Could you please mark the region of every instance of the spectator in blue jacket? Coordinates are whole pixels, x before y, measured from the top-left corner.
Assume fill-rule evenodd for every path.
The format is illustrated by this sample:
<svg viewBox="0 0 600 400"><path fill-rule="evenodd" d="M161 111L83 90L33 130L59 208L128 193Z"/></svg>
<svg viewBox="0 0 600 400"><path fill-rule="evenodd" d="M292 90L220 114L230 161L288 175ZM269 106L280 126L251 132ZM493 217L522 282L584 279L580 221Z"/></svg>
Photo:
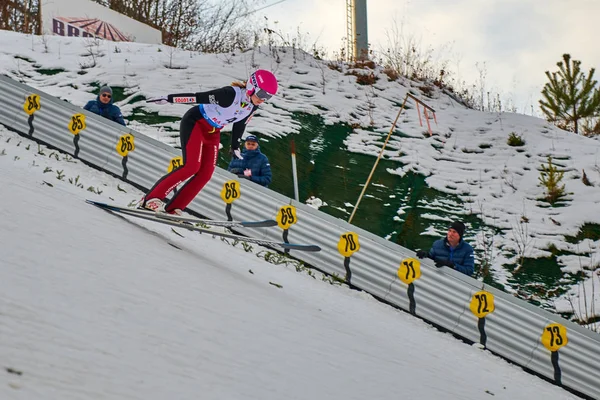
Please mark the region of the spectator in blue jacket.
<svg viewBox="0 0 600 400"><path fill-rule="evenodd" d="M125 126L126 125L119 107L113 104L112 95L113 97L112 89L108 85L101 87L99 94L95 100L90 100L84 107L84 109L99 115Z"/></svg>
<svg viewBox="0 0 600 400"><path fill-rule="evenodd" d="M269 161L267 157L260 150L257 137L253 135L249 135L245 140L245 148L242 154L242 158L238 159L234 158L230 163L227 170L239 176L237 177L248 179L266 187L271 183L272 178L272 174Z"/></svg>
<svg viewBox="0 0 600 400"><path fill-rule="evenodd" d="M440 239L434 242L429 252L421 250L417 251L417 255L420 259L427 257L433 260L438 268L445 266L456 270L470 276L474 273L474 251L471 245L470 245L463 240L463 236L465 231L465 225L459 221L455 221L449 227L445 238Z"/></svg>

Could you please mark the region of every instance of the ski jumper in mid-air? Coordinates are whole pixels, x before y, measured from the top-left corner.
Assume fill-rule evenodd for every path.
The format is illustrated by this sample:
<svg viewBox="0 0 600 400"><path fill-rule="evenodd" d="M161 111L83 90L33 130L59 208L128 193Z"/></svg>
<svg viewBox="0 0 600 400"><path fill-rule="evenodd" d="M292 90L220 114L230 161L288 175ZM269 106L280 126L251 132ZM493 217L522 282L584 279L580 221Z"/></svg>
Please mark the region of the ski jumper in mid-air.
<svg viewBox="0 0 600 400"><path fill-rule="evenodd" d="M180 214L195 197L210 179L216 167L220 138L220 131L225 125L233 123L231 146L233 157L240 158L239 141L252 115L262 103L276 94L278 86L275 76L267 70L256 70L249 78L247 82L234 82L229 86L205 92L193 93L172 94L146 100L159 104L173 103L182 104L198 103L185 113L180 124L180 137L183 161L183 165L159 179L141 201L141 207L156 211L163 211L174 214ZM175 188L187 179L187 181L168 202L166 198Z"/></svg>

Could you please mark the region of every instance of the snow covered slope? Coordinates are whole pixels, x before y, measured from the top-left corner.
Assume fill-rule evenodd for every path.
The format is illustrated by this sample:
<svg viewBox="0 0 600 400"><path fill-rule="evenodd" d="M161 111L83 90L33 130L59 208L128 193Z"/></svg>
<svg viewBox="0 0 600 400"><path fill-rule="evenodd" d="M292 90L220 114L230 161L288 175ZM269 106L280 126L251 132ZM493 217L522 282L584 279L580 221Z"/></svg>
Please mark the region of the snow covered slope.
<svg viewBox="0 0 600 400"><path fill-rule="evenodd" d="M380 303L361 293L329 284L287 268L264 262L257 247L250 253L209 236L183 231L173 232L169 227L125 220L84 203L86 197L127 203L142 196L136 189L60 154L50 157L51 151L0 127L0 186L2 190L0 213L0 367L0 398L9 400L54 399L329 399L416 399L573 399L573 395L475 347L466 345L412 317Z"/></svg>

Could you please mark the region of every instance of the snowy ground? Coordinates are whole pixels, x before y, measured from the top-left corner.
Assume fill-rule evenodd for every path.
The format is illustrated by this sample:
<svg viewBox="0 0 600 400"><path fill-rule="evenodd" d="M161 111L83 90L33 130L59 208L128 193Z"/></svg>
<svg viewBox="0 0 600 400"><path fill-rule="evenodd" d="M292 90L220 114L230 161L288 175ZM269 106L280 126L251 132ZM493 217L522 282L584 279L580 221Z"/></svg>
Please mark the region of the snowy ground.
<svg viewBox="0 0 600 400"><path fill-rule="evenodd" d="M380 303L365 294L329 284L289 268L269 264L259 257L260 248L247 252L213 237L180 230L181 237L165 226L149 222L129 221L85 204L85 197L127 203L142 196L136 189L0 127L0 185L3 189L0 211L0 277L0 398L9 400L160 399L396 399L400 397L410 399L574 399L573 395L476 347L469 346L411 316Z"/></svg>
<svg viewBox="0 0 600 400"><path fill-rule="evenodd" d="M145 103L143 98L170 93L207 90L246 78L257 66L273 70L280 81L280 90L277 96L263 106L252 122L252 129L261 135L275 137L298 132L299 127L292 117L293 111L319 114L328 123L344 123L358 126L346 141L348 151L377 155L405 96L409 91L436 110L436 121L430 119L431 135L412 102L398 122L403 135L393 135L385 154L387 158L398 161L398 169L383 172L402 176L409 170L426 175L428 186L454 195L465 204L457 213L474 214L496 231L469 232L467 239L482 251L486 240L493 243L491 262L494 278L508 288L512 273L502 265L516 265L520 255L527 257L549 256L553 250L564 253L556 258L565 277L560 283L571 290L555 302L556 309L562 312L571 310L571 299L578 314L592 316L600 313L600 277L599 256L600 241L586 239L569 244L565 236L575 236L584 223L600 224L600 168L598 161L600 150L597 140L566 133L537 118L511 113L485 113L466 109L435 87L408 80L390 81L380 68L350 70L339 63L316 60L297 49L259 49L229 54L198 54L156 45L105 42L79 38L39 37L2 31L0 35L0 72L72 103L82 105L95 96L90 93L101 83L125 88L125 99L118 103L127 119L149 111L164 116L180 117L186 109L176 105L159 106ZM550 207L543 201L544 189L539 183L539 170L549 155L564 172L567 195L558 207ZM177 129L177 121L150 126L136 121L129 124L132 128L173 145L173 138L160 129ZM358 85L355 77L347 72L363 74L373 73L378 79L374 85ZM433 226L422 234L438 237L441 233L437 216L423 215ZM526 145L516 148L506 144L510 133L521 136ZM583 284L572 286L566 275L575 273L585 276ZM400 221L407 207L400 207L397 217ZM592 186L587 186L582 180L584 171ZM347 210L352 210L354 199L348 199Z"/></svg>

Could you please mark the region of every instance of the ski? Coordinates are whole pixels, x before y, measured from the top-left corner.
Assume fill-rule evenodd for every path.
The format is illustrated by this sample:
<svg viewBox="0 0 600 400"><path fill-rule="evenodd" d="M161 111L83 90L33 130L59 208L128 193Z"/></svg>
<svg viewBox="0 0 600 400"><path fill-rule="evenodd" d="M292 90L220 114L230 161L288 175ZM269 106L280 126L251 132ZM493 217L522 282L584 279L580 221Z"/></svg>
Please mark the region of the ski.
<svg viewBox="0 0 600 400"><path fill-rule="evenodd" d="M187 222L181 222L180 218L176 218L180 221L169 219L158 216L156 212L151 211L131 209L126 207L115 206L104 203L86 200L86 203L94 205L104 210L119 214L128 215L133 217L152 221L201 233L205 233L216 236L248 243L252 243L268 247L311 252L317 252L322 249L317 245L305 244L288 243L239 235L231 233L221 232L195 226ZM222 222L233 222L231 221L219 221ZM210 219L205 221L212 222Z"/></svg>
<svg viewBox="0 0 600 400"><path fill-rule="evenodd" d="M91 200L86 200L87 203L95 206L113 211L125 213L136 216L135 214L151 216L162 219L178 222L184 222L194 224L203 224L211 226L215 226L231 228L259 228L276 226L277 222L272 219L257 221L218 221L177 215L141 209L134 209L124 206L115 205Z"/></svg>

